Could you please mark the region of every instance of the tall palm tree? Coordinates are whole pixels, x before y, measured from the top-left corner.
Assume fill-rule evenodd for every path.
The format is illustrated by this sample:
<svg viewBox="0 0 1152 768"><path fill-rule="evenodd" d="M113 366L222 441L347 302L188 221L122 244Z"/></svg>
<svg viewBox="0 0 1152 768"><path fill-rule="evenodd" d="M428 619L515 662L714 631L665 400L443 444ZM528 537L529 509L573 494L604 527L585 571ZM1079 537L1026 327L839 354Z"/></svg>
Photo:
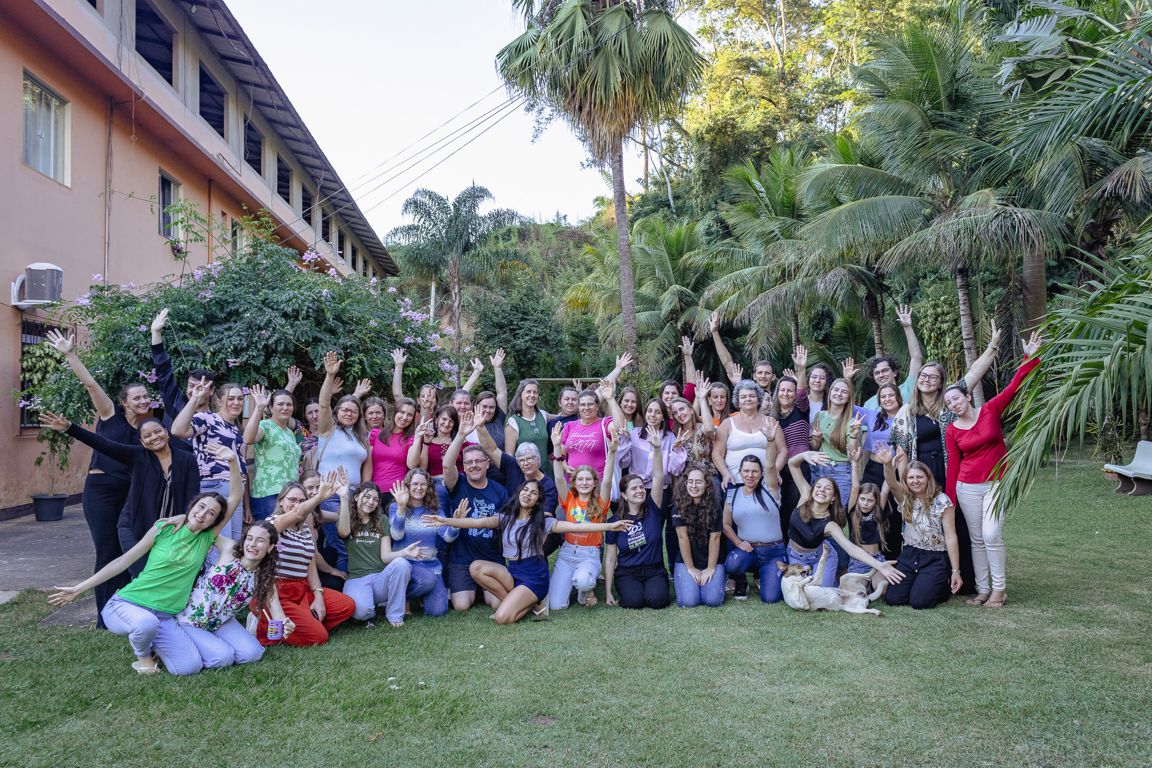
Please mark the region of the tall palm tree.
<svg viewBox="0 0 1152 768"><path fill-rule="evenodd" d="M624 348L635 352L637 329L633 267L630 247L623 159L623 142L641 121L654 122L678 106L682 97L700 78L704 64L694 38L675 21L670 0L512 0L526 20L526 31L497 53L497 67L511 90L527 97L534 104L557 112L573 127L597 162L608 164L611 169L619 259L622 325Z"/></svg>
<svg viewBox="0 0 1152 768"><path fill-rule="evenodd" d="M440 275L446 275L450 293L450 314L454 334L453 351L458 358L461 350L461 324L464 283L482 272L488 262L483 246L486 238L500 228L522 222L524 217L510 209L495 209L482 214L479 209L494 198L488 189L472 184L451 200L431 190L420 188L403 204L402 213L413 221L394 229L386 236L389 242L403 247L403 257L434 280ZM430 313L435 314L434 283Z"/></svg>

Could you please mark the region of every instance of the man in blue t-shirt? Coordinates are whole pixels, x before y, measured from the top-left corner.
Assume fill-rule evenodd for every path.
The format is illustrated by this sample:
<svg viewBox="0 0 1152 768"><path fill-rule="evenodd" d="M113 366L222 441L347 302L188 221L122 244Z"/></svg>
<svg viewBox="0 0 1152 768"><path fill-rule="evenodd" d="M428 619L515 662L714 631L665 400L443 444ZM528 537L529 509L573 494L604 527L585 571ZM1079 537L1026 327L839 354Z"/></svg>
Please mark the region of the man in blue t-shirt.
<svg viewBox="0 0 1152 768"><path fill-rule="evenodd" d="M905 334L910 358L908 374L905 380L897 385L904 403L908 402L923 362L923 353L912 325L911 309L906 306L899 306L896 313ZM889 384L896 384L899 377L899 362L889 354L873 357L870 363L870 373L877 387ZM874 412L880 409L877 396L874 395L864 403L864 409Z"/></svg>
<svg viewBox="0 0 1152 768"><path fill-rule="evenodd" d="M483 448L474 444L463 446L465 436L473 429L474 421L470 411L461 421L460 429L445 452L443 459L443 477L447 504L441 513L447 517L453 516L462 501L468 500L467 516L471 519L496 515L508 500L509 494L501 484L489 481L487 475L490 461ZM478 559L504 564L497 528L461 529L449 549L446 580L453 609L463 611L470 609L475 601L478 586L469 573L470 564ZM456 458L462 451L464 478L462 482L456 467ZM497 601L494 596L484 592L485 601L495 609Z"/></svg>

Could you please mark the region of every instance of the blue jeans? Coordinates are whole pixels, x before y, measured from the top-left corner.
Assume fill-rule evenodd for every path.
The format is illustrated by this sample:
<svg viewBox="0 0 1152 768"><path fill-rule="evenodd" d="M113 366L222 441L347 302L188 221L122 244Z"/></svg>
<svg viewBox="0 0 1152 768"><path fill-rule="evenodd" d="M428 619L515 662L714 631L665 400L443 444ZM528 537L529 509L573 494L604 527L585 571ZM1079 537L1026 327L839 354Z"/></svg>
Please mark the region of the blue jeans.
<svg viewBox="0 0 1152 768"><path fill-rule="evenodd" d="M420 561L411 563L412 567L406 595L410 599L422 599L424 615L434 617L443 616L448 612L449 602L448 592L441 573L438 568ZM438 561L432 561L438 566Z"/></svg>
<svg viewBox="0 0 1152 768"><path fill-rule="evenodd" d="M710 580L702 586L693 579L684 563L680 562L675 564L673 578L676 595L677 605L682 608L696 607L702 603L710 607L717 607L723 604L726 579L725 566L718 564Z"/></svg>
<svg viewBox="0 0 1152 768"><path fill-rule="evenodd" d="M251 508L254 521L264 520L273 515L276 509L278 495L274 494L268 496L251 498Z"/></svg>
<svg viewBox="0 0 1152 768"><path fill-rule="evenodd" d="M344 540L339 536L336 522L326 522L321 525L324 536L324 547L334 554L336 562L332 563L329 557L329 563L342 572L347 573L348 569L348 558ZM339 512L340 504L338 496L334 495L321 502L320 509L326 512Z"/></svg>
<svg viewBox="0 0 1152 768"><path fill-rule="evenodd" d="M188 675L198 673L203 667L201 656L196 646L172 614L160 612L136 604L114 595L103 608L102 615L108 630L117 635L127 636L134 653L140 659L154 654L160 658L169 673L175 675Z"/></svg>
<svg viewBox="0 0 1152 768"><path fill-rule="evenodd" d="M818 586L834 587L837 585L837 574L839 559L836 551L831 542L825 541L822 548L827 551L828 555L822 580ZM811 552L799 552L790 544L787 548L787 564L800 564L807 565L811 568L814 576L821 556L821 549Z"/></svg>
<svg viewBox="0 0 1152 768"><path fill-rule="evenodd" d="M814 465L811 469L813 483L820 478L830 478L837 487L842 505L847 508L851 492L851 466L849 462L836 462L829 466L822 466Z"/></svg>
<svg viewBox="0 0 1152 768"><path fill-rule="evenodd" d="M786 545L782 542L775 545L754 547L751 553L734 546L724 562L724 570L729 574L743 574L750 568L754 568L758 571L760 600L766 603L773 603L782 600L781 585L781 571L777 564L787 561Z"/></svg>
<svg viewBox="0 0 1152 768"><path fill-rule="evenodd" d="M397 558L388 563L382 571L346 580L343 589L344 594L356 603L353 618L359 621L368 621L375 618L378 606L384 606L387 620L393 623L403 623L405 611L405 598L412 570L411 564L404 558Z"/></svg>
<svg viewBox="0 0 1152 768"><path fill-rule="evenodd" d="M577 589L579 602L583 603L583 596L594 589L601 570L600 549L596 547L575 545L566 542L561 548L555 561L549 589L548 602L550 610L563 610L569 606L571 592L573 588Z"/></svg>

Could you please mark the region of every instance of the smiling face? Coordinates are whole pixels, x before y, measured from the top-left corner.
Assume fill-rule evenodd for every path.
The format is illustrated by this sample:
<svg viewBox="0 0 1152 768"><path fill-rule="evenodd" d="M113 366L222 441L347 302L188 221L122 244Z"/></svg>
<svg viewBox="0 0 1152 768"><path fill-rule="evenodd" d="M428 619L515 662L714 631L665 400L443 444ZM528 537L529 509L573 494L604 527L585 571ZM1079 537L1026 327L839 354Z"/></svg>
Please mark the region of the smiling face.
<svg viewBox="0 0 1152 768"><path fill-rule="evenodd" d="M360 413L359 406L353 398L345 400L343 399L339 402L335 412L335 418L338 425L345 428L350 428L355 426L359 419Z"/></svg>
<svg viewBox="0 0 1152 768"><path fill-rule="evenodd" d="M754 368L753 379L763 390L770 390L775 379L773 367L771 364L761 363Z"/></svg>
<svg viewBox="0 0 1152 768"><path fill-rule="evenodd" d="M526 451L522 453L518 450L516 454L516 461L522 473L526 476L530 477L535 475L540 470L540 459L538 453L534 451Z"/></svg>
<svg viewBox="0 0 1152 768"><path fill-rule="evenodd" d="M305 411L305 419L308 425L309 431L314 434L318 429L320 411L320 407L318 403L311 403L306 406Z"/></svg>
<svg viewBox="0 0 1152 768"><path fill-rule="evenodd" d="M521 509L531 509L537 504L540 498L540 488L538 483L534 482L526 482L520 489L518 495L518 499Z"/></svg>
<svg viewBox="0 0 1152 768"><path fill-rule="evenodd" d="M829 389L829 400L831 405L839 407L845 406L850 401L850 389L847 383L842 380L836 380Z"/></svg>
<svg viewBox="0 0 1152 768"><path fill-rule="evenodd" d="M455 426L455 422L449 414L442 412L436 417L436 427L438 436L445 437L451 437Z"/></svg>
<svg viewBox="0 0 1152 768"><path fill-rule="evenodd" d="M415 419L415 408L410 404L403 404L396 409L393 419L393 429L397 432L402 432L408 429L413 423Z"/></svg>
<svg viewBox="0 0 1152 768"><path fill-rule="evenodd" d="M572 481L572 486L580 496L585 497L590 496L595 490L597 483L597 478L595 473L590 469L585 468L578 471Z"/></svg>
<svg viewBox="0 0 1152 768"><path fill-rule="evenodd" d="M628 391L622 394L619 402L621 410L624 414L629 419L635 415L639 406L638 398L635 392Z"/></svg>
<svg viewBox="0 0 1152 768"><path fill-rule="evenodd" d="M660 399L667 405L671 403L673 399L679 396L679 390L676 384L670 383L663 386L660 393Z"/></svg>
<svg viewBox="0 0 1152 768"><path fill-rule="evenodd" d="M267 529L258 525L253 525L248 529L243 542L243 552L245 557L256 564L261 561L271 548L271 537Z"/></svg>
<svg viewBox="0 0 1152 768"><path fill-rule="evenodd" d="M559 407L561 415L570 416L577 412L578 402L578 393L574 390L570 389L566 389L560 394Z"/></svg>
<svg viewBox="0 0 1152 768"><path fill-rule="evenodd" d="M378 404L373 404L365 407L365 421L367 426L371 429L380 429L383 425L385 417L385 411L384 407Z"/></svg>
<svg viewBox="0 0 1152 768"><path fill-rule="evenodd" d="M197 386L204 383L212 384L212 382L205 377L189 377L186 381L186 397L190 400L193 398L194 392ZM210 399L214 392L214 387L209 386L209 397Z"/></svg>
<svg viewBox="0 0 1152 768"><path fill-rule="evenodd" d="M421 473L417 473L412 475L407 484L411 503L417 503L421 502L426 498L429 488L429 480L426 474Z"/></svg>
<svg viewBox="0 0 1152 768"><path fill-rule="evenodd" d="M796 398L796 384L791 381L781 381L777 388L777 398L779 405L783 410L788 411L794 406Z"/></svg>
<svg viewBox="0 0 1152 768"><path fill-rule="evenodd" d="M294 408L294 398L290 395L282 394L275 397L271 405L272 414L275 421L281 425L286 425L291 418Z"/></svg>
<svg viewBox="0 0 1152 768"><path fill-rule="evenodd" d="M310 476L302 482L302 484L307 494L307 498L310 499L314 498L319 492L322 482L320 477L314 476Z"/></svg>
<svg viewBox="0 0 1152 768"><path fill-rule="evenodd" d="M362 519L366 519L377 510L380 504L380 494L373 488L367 488L356 494L356 507Z"/></svg>
<svg viewBox="0 0 1152 768"><path fill-rule="evenodd" d="M537 405L539 400L539 389L536 383L525 384L521 393L521 400L522 404L530 406L534 409Z"/></svg>
<svg viewBox="0 0 1152 768"><path fill-rule="evenodd" d="M623 496L631 505L640 505L645 501L646 491L643 481L638 477L632 477L623 490Z"/></svg>
<svg viewBox="0 0 1152 768"><path fill-rule="evenodd" d="M894 382L896 374L890 362L884 358L875 363L872 373L875 383L880 386Z"/></svg>
<svg viewBox="0 0 1152 768"><path fill-rule="evenodd" d="M917 496L922 495L926 490L928 483L927 473L922 469L918 467L910 467L907 471L905 479L905 483L910 491Z"/></svg>
<svg viewBox="0 0 1152 768"><path fill-rule="evenodd" d="M688 496L694 500L699 500L705 495L707 484L710 481L700 469L692 469L688 473L685 479L685 486Z"/></svg>
<svg viewBox="0 0 1152 768"><path fill-rule="evenodd" d="M193 532L205 531L213 527L222 511L222 507L214 496L203 496L193 503L186 516L186 527Z"/></svg>
<svg viewBox="0 0 1152 768"><path fill-rule="evenodd" d="M579 417L582 423L588 424L595 420L599 415L599 407L597 398L593 395L582 395L578 401L578 407Z"/></svg>
<svg viewBox="0 0 1152 768"><path fill-rule="evenodd" d="M671 407L672 415L678 425L687 427L691 425L695 415L691 407L685 402L681 400L673 403Z"/></svg>
<svg viewBox="0 0 1152 768"><path fill-rule="evenodd" d="M217 410L218 414L226 419L233 421L239 418L243 412L245 400L245 394L240 386L230 385L222 389L219 393L218 408Z"/></svg>
<svg viewBox="0 0 1152 768"><path fill-rule="evenodd" d="M917 378L916 383L918 391L924 394L933 394L941 389L943 378L943 371L940 366L933 364L927 364L921 368Z"/></svg>
<svg viewBox="0 0 1152 768"><path fill-rule="evenodd" d="M169 442L169 434L159 422L150 422L141 427L139 434L139 438L142 446L151 451L158 452L167 447Z"/></svg>
<svg viewBox="0 0 1152 768"><path fill-rule="evenodd" d="M953 388L948 390L944 395L945 404L949 411L958 417L963 417L968 415L971 405L970 400L958 389Z"/></svg>
<svg viewBox="0 0 1152 768"><path fill-rule="evenodd" d="M665 420L663 412L658 401L651 401L645 409L645 422L650 429L661 430L665 428Z"/></svg>
<svg viewBox="0 0 1152 768"><path fill-rule="evenodd" d="M834 501L837 488L830 478L820 478L813 483L811 492L813 501L823 504L830 504Z"/></svg>
<svg viewBox="0 0 1152 768"><path fill-rule="evenodd" d="M490 463L489 459L481 449L476 448L472 450L466 450L463 454L463 466L466 477L472 484L477 485L483 480L486 474Z"/></svg>
<svg viewBox="0 0 1152 768"><path fill-rule="evenodd" d="M290 487L279 500L279 512L286 514L290 514L294 512L300 504L315 496L319 489L320 483L320 478L310 478L315 481L313 490L308 489L309 482L305 480L303 492L298 488Z"/></svg>
<svg viewBox="0 0 1152 768"><path fill-rule="evenodd" d="M728 394L724 387L714 385L708 392L707 399L712 412L722 417L727 413L728 407Z"/></svg>
<svg viewBox="0 0 1152 768"><path fill-rule="evenodd" d="M757 487L761 479L763 474L761 466L757 462L749 461L743 461L739 468L739 474L742 481L747 488L751 489Z"/></svg>
<svg viewBox="0 0 1152 768"><path fill-rule="evenodd" d="M484 399L477 401L474 408L479 422L485 424L489 423L496 417L497 409L497 403L494 397L485 397Z"/></svg>
<svg viewBox="0 0 1152 768"><path fill-rule="evenodd" d="M814 368L809 375L809 388L810 392L814 392L823 393L826 388L828 379L826 371L822 368Z"/></svg>
<svg viewBox="0 0 1152 768"><path fill-rule="evenodd" d="M756 391L747 385L738 389L736 394L738 408L745 414L753 413L759 408L759 399Z"/></svg>
<svg viewBox="0 0 1152 768"><path fill-rule="evenodd" d="M453 395L450 405L462 416L466 413L471 412L473 408L470 397L466 392L458 392Z"/></svg>
<svg viewBox="0 0 1152 768"><path fill-rule="evenodd" d="M134 414L140 417L147 416L151 410L151 397L147 389L144 385L133 385L127 388L124 399L121 400L121 404L126 412Z"/></svg>
<svg viewBox="0 0 1152 768"><path fill-rule="evenodd" d="M900 409L901 405L898 390L892 385L886 385L878 391L877 397L880 407L888 414L894 414Z"/></svg>

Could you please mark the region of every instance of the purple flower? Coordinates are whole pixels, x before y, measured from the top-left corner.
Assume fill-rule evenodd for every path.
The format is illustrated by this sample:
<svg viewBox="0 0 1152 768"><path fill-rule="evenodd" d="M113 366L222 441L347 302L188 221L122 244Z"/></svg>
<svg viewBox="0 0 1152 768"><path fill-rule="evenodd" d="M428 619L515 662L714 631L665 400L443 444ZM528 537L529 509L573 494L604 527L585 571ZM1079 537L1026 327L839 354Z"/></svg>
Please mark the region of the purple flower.
<svg viewBox="0 0 1152 768"><path fill-rule="evenodd" d="M396 294L397 290L395 286L392 286L388 287L387 292L391 294ZM373 281L375 281L375 278L373 278Z"/></svg>
<svg viewBox="0 0 1152 768"><path fill-rule="evenodd" d="M125 290L129 290L129 291L133 290L137 287L135 283L131 282L121 285Z"/></svg>
<svg viewBox="0 0 1152 768"><path fill-rule="evenodd" d="M76 300L76 303L81 306L89 306L91 303L91 293L85 293L78 296Z"/></svg>
<svg viewBox="0 0 1152 768"><path fill-rule="evenodd" d="M160 402L156 400L152 400L150 403L150 407L154 409L159 408L161 404L160 403Z"/></svg>
<svg viewBox="0 0 1152 768"><path fill-rule="evenodd" d="M138 326L138 331L143 332L147 332L151 328L147 325L143 325L143 324Z"/></svg>
<svg viewBox="0 0 1152 768"><path fill-rule="evenodd" d="M378 322L373 319L368 321L370 322L368 323L370 327L378 327Z"/></svg>
<svg viewBox="0 0 1152 768"><path fill-rule="evenodd" d="M327 272L328 275L332 277L336 277L339 275L338 274L337 270L333 267L331 267Z"/></svg>
<svg viewBox="0 0 1152 768"><path fill-rule="evenodd" d="M193 279L198 282L202 280L204 276L204 271L201 267L197 267L192 274Z"/></svg>
<svg viewBox="0 0 1152 768"><path fill-rule="evenodd" d="M231 368L235 367L240 364L241 360L234 358L228 358L226 362L228 367Z"/></svg>
<svg viewBox="0 0 1152 768"><path fill-rule="evenodd" d="M410 346L416 342L415 338L407 334L404 338L404 342L405 346Z"/></svg>
<svg viewBox="0 0 1152 768"><path fill-rule="evenodd" d="M311 249L305 251L301 258L306 263L310 263L317 260L321 258L319 253Z"/></svg>
<svg viewBox="0 0 1152 768"><path fill-rule="evenodd" d="M243 394L247 395L251 393L250 388L248 387L242 387L242 390Z"/></svg>
<svg viewBox="0 0 1152 768"><path fill-rule="evenodd" d="M321 297L327 301L330 297L330 291L327 289L322 289L321 292Z"/></svg>
<svg viewBox="0 0 1152 768"><path fill-rule="evenodd" d="M198 292L197 297L203 300L209 300L213 298L213 291L209 288L207 288Z"/></svg>
<svg viewBox="0 0 1152 768"><path fill-rule="evenodd" d="M102 274L98 273L91 274L91 282L103 282L104 278Z"/></svg>
<svg viewBox="0 0 1152 768"><path fill-rule="evenodd" d="M142 370L137 371L139 378L153 384L158 380L158 376L154 367L149 373Z"/></svg>
<svg viewBox="0 0 1152 768"><path fill-rule="evenodd" d="M373 287L377 285L379 281L377 277L373 276L370 280L369 282L372 287L373 285Z"/></svg>

